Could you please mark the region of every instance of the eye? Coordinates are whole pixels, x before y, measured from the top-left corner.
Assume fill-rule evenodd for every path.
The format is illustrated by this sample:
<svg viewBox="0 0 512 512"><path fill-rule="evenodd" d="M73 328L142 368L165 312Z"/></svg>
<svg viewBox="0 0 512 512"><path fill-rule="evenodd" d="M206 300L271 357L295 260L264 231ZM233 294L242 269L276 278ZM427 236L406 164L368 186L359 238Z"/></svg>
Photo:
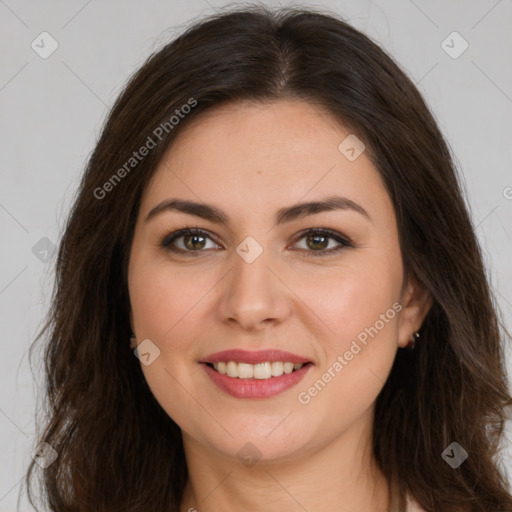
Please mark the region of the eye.
<svg viewBox="0 0 512 512"><path fill-rule="evenodd" d="M185 228L174 232L165 237L160 244L162 247L174 252L187 252L197 256L200 251L205 248L207 238L208 239L212 240L207 233L198 229ZM183 242L180 248L179 244L175 244L176 241ZM217 247L217 244L213 244Z"/></svg>
<svg viewBox="0 0 512 512"><path fill-rule="evenodd" d="M306 249L300 249L305 250L309 253L308 256L321 256L336 253L347 247L353 247L352 243L348 238L343 236L339 233L326 229L310 229L302 234L298 240L305 239ZM339 243L333 247L329 248L329 240ZM312 247L315 250L307 250Z"/></svg>
<svg viewBox="0 0 512 512"><path fill-rule="evenodd" d="M187 253L191 255L198 256L203 249L214 248L219 248L218 244L214 243L209 234L202 230L189 228L185 228L169 234L161 241L160 246L170 251L177 253ZM353 247L352 243L348 238L343 236L339 233L326 229L310 229L301 234L295 243L305 238L306 248L299 248L299 250L309 253L308 256L321 256L335 253L347 247ZM329 248L329 240L337 242L334 246ZM208 239L213 243L213 247L207 247Z"/></svg>

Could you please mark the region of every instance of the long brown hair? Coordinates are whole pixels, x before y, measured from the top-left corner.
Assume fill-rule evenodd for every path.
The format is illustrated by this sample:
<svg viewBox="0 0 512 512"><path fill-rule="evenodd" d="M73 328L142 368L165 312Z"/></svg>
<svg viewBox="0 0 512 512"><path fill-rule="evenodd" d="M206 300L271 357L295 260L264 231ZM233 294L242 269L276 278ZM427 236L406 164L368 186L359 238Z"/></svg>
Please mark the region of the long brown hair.
<svg viewBox="0 0 512 512"><path fill-rule="evenodd" d="M466 204L450 152L427 105L409 78L375 43L335 15L300 8L272 10L258 5L223 12L197 22L151 57L131 79L113 107L85 171L60 244L56 266L56 280L50 312L36 340L44 339L46 415L36 444L46 442L59 454L40 476L42 499L55 512L178 511L182 492L188 476L180 429L153 397L129 345L129 303L126 269L141 196L165 150L188 123L208 110L235 100L271 101L293 98L323 107L363 140L373 164L380 173L396 210L400 244L407 271L413 273L431 295L434 303L422 326L421 340L415 350L399 349L389 377L376 401L373 442L375 457L391 485L397 509L403 510L408 494L429 512L488 511L512 512L511 491L497 460L505 419L505 407L512 404L507 387L502 343L509 334L501 327ZM454 469L440 454L455 441L468 453L468 459ZM36 463L31 461L25 481L33 507L31 488Z"/></svg>

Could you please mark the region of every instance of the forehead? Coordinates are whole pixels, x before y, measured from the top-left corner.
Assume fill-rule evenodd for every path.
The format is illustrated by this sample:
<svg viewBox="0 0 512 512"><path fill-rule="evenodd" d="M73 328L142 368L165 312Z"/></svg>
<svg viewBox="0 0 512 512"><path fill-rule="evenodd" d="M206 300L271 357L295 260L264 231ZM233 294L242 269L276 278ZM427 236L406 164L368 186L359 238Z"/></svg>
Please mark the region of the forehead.
<svg viewBox="0 0 512 512"><path fill-rule="evenodd" d="M318 106L301 101L280 100L272 103L236 102L201 114L180 133L162 159L145 193L142 206L146 213L154 204L171 196L216 203L236 209L262 209L266 206L291 203L336 193L365 204L373 203L384 208L391 206L379 174L364 151L354 160L349 160L340 149L341 143L354 135L328 112Z"/></svg>

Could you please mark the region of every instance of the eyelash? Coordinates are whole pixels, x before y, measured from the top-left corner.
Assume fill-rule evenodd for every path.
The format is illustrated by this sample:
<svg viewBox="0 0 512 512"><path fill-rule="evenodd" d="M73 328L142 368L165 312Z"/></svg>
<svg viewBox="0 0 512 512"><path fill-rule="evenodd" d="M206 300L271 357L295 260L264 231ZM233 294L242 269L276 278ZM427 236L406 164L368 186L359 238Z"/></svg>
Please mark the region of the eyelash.
<svg viewBox="0 0 512 512"><path fill-rule="evenodd" d="M338 233L325 228L312 228L302 233L295 243L309 235L320 235L334 240L341 245L333 249L326 249L319 251L300 249L298 250L305 251L310 256L314 257L331 255L337 253L347 247L353 247L351 240L347 237L343 237ZM165 236L159 245L165 249L175 253L187 253L196 257L205 250L190 251L178 248L171 245L175 240L187 235L199 235L210 239L213 241L207 232L199 229L187 228L176 231Z"/></svg>

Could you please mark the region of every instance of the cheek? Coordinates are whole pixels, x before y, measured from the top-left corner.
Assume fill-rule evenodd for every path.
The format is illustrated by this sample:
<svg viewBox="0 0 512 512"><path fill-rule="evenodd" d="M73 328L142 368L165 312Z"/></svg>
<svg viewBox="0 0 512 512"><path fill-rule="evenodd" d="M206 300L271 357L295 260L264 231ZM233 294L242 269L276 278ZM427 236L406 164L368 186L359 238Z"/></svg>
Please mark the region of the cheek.
<svg viewBox="0 0 512 512"><path fill-rule="evenodd" d="M322 338L325 334L324 345L326 340L331 340L325 347L329 352L342 350L346 344L377 322L379 330L386 330L388 325L395 322L386 322L386 329L382 329L381 315L385 315L400 297L402 278L400 259L391 263L388 256L382 257L376 254L356 255L345 265L334 268L316 270L309 277L304 276L294 284L294 291L309 310L310 318L317 318L314 325L320 329L317 333ZM389 316L395 317L395 310L391 309Z"/></svg>
<svg viewBox="0 0 512 512"><path fill-rule="evenodd" d="M358 258L357 265L331 273L322 288L307 286L301 291L309 296L304 300L328 328L324 327L317 337L323 349L323 356L314 378L304 384L299 391L303 392L299 400L301 404L308 403L307 410L321 416L328 410L336 412L336 417L354 420L372 404L385 383L396 354L398 317L401 307L399 300L402 283L401 258L391 261L388 255L383 258L375 254L367 258Z"/></svg>
<svg viewBox="0 0 512 512"><path fill-rule="evenodd" d="M173 333L179 330L181 326L187 324L190 320L201 308L201 303L211 286L211 281L205 273L199 273L191 269L173 268L171 264L140 261L134 260L133 269L130 281L130 300L136 326L142 336L159 340L163 343L173 338Z"/></svg>
<svg viewBox="0 0 512 512"><path fill-rule="evenodd" d="M197 320L197 315L201 310L201 299L209 288L205 281L206 277L200 277L193 269L176 271L169 264L145 260L134 255L131 264L129 278L130 299L136 332L140 342L147 338L154 342L160 351L159 355L150 365L144 365L141 360L141 369L153 395L169 416L182 428L193 429L194 423L185 411L196 411L201 417L200 423L209 424L210 419L200 408L187 390L193 390L201 368L183 364L184 359L189 360L193 358L194 341L205 330Z"/></svg>

